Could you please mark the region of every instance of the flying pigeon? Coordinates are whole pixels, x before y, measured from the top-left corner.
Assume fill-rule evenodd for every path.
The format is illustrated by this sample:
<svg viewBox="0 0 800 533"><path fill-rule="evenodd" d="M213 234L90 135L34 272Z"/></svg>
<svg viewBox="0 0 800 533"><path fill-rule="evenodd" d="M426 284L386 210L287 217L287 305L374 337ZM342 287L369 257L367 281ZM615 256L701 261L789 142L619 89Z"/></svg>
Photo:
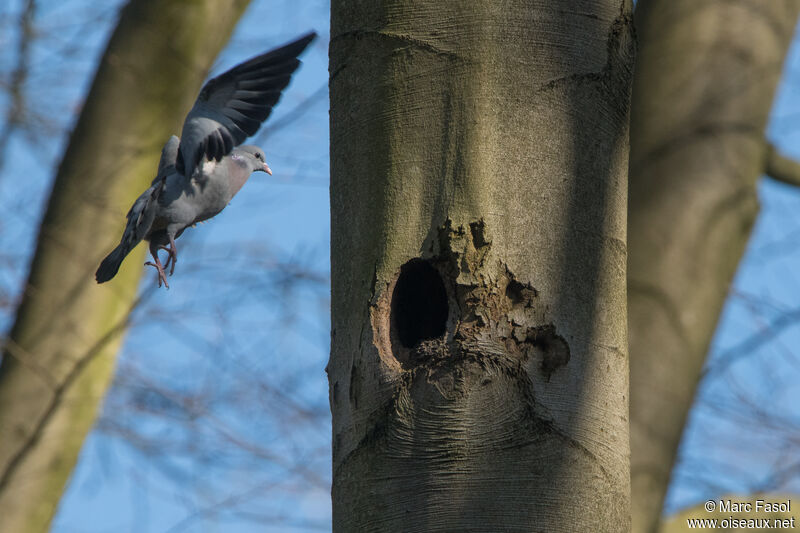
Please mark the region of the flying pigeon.
<svg viewBox="0 0 800 533"><path fill-rule="evenodd" d="M297 58L317 35L312 32L295 41L249 60L208 81L204 86L184 122L180 139L173 135L164 146L156 175L149 188L139 196L127 214L127 223L119 245L102 261L96 273L96 281L102 284L115 276L123 260L141 240L148 240L153 261L144 264L157 268L159 288L163 284L168 288L166 269L173 275L177 258L176 240L186 228L216 215L224 209L254 171L272 172L265 160L264 152L256 146L238 146L248 137L256 133L262 123L267 119L300 62ZM166 250L169 255L163 265L158 256L159 250Z"/></svg>

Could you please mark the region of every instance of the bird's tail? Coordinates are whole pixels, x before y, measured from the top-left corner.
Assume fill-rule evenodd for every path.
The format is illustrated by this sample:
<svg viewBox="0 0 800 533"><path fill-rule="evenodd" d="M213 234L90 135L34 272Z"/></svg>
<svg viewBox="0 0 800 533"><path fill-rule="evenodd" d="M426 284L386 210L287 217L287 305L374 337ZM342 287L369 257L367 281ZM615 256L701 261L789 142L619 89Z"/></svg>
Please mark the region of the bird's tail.
<svg viewBox="0 0 800 533"><path fill-rule="evenodd" d="M123 260L127 254L121 242L102 262L96 272L96 281L99 283L103 283L112 279L117 273Z"/></svg>

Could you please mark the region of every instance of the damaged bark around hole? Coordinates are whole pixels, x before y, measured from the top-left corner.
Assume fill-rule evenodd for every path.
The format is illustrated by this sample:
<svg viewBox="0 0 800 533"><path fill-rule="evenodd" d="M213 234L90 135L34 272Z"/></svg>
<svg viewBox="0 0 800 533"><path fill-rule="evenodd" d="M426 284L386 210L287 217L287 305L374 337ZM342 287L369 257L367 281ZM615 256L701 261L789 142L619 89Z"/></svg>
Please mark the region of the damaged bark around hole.
<svg viewBox="0 0 800 533"><path fill-rule="evenodd" d="M420 367L439 367L443 362L455 363L465 359L510 368L524 364L531 368L538 368L546 381L570 360L569 345L545 315L544 306L537 302L538 292L531 284L519 280L504 262L492 255L492 244L483 219L457 226L449 219L439 229L426 253L405 263L372 306L371 313L375 343L383 361L397 370L408 370Z"/></svg>

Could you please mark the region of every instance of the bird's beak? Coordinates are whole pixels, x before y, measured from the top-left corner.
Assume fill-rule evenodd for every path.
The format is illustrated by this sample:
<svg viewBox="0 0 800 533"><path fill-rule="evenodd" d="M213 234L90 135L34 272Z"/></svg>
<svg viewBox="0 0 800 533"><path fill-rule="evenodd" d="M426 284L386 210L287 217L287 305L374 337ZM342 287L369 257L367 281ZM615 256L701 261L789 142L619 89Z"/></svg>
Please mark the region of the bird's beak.
<svg viewBox="0 0 800 533"><path fill-rule="evenodd" d="M262 170L267 173L267 174L272 175L272 171L266 163L264 163L263 166Z"/></svg>

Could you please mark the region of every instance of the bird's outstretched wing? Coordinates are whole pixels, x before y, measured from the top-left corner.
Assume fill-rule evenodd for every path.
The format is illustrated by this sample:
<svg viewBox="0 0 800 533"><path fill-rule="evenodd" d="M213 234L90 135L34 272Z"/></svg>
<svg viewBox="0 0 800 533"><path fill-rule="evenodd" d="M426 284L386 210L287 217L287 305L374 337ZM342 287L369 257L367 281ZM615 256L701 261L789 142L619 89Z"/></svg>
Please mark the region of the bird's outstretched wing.
<svg viewBox="0 0 800 533"><path fill-rule="evenodd" d="M202 89L199 96L184 122L176 165L176 169L187 178L191 176L204 157L218 161L258 130L262 122L266 120L300 63L297 58L315 37L316 33L312 32L291 43L251 59L208 81Z"/></svg>

